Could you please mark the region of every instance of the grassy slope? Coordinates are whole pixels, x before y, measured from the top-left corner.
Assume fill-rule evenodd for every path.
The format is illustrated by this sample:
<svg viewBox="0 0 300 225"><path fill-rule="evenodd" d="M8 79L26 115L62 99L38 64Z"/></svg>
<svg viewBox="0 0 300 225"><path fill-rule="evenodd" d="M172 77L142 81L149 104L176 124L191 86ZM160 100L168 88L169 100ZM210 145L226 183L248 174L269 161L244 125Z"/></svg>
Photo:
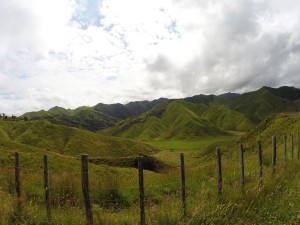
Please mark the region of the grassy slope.
<svg viewBox="0 0 300 225"><path fill-rule="evenodd" d="M47 121L0 121L0 134L3 138L8 139L17 143L25 144L31 146L49 150L58 153L71 156L77 156L82 153L86 153L94 157L110 157L131 156L136 155L139 153L150 153L155 152L155 149L149 146L139 142L122 138L101 136L101 135L88 131L52 124Z"/></svg>
<svg viewBox="0 0 300 225"><path fill-rule="evenodd" d="M299 102L290 100L279 96L281 95L276 95L276 92L272 91L268 88L264 87L256 91L243 94L238 97L232 101L228 103L228 106L233 109L244 114L257 123L261 122L265 118L273 113L284 112L294 112L300 110L300 106Z"/></svg>
<svg viewBox="0 0 300 225"><path fill-rule="evenodd" d="M27 118L30 120L34 120L45 119L55 124L81 128L89 130L94 131L101 129L106 128L113 125L120 120L118 119L102 113L97 111L91 107L80 107L74 110L67 110L63 108L59 107L54 107L47 111L42 110L37 112L32 112L26 113L20 117L23 118Z"/></svg>
<svg viewBox="0 0 300 225"><path fill-rule="evenodd" d="M290 160L288 166L284 169L282 162L282 155L278 151L278 166L275 175L271 175L270 169L271 135L276 133L279 137L285 133L296 133L300 127L300 114L290 115L282 114L268 119L242 139L245 146L245 160L246 182L243 196L241 195L239 183L239 159L237 142L221 145L223 153L223 196L222 201L218 201L217 194L216 175L215 148L203 155L204 146L199 146L199 150L185 151L187 200L187 217L185 221L180 220L181 213L179 169L158 173L145 172L146 217L147 224L194 224L299 224L300 195L299 190L300 179L299 172L299 162ZM137 171L130 169L116 169L114 172L111 168L90 166L90 176L96 176L91 179L91 195L93 206L95 224L138 224L138 212ZM51 191L53 199L53 224L85 224L80 189L80 177L69 177L60 172L60 176L52 176ZM23 175L22 193L27 196L29 202L24 208L24 216L30 224L45 223L42 183L38 181L42 176L33 176L28 173ZM9 189L4 185L0 193L1 205L1 221L4 225L13 213L12 206L12 196L6 194ZM264 180L261 186L258 181L256 146L250 144L260 137L263 141L264 159ZM179 155L177 151L167 151L161 155L161 160L179 163ZM74 198L79 202L63 203L59 208L55 195L65 196L63 193L67 193L64 199ZM3 143L8 143L6 132L0 132L1 145L0 150L3 151ZM1 184L10 184L6 181L9 173L2 171L0 176ZM55 164L56 169L60 164L67 163L55 158L51 158L51 165ZM69 163L70 170L80 171L80 165ZM38 150L27 146L23 154ZM110 206L98 200L111 200ZM5 157L9 157L11 164L14 156L10 153ZM278 141L278 150L282 147ZM40 204L35 202L40 198ZM54 155L50 157L62 157ZM62 170L66 169L64 164ZM24 156L20 159L25 160Z"/></svg>
<svg viewBox="0 0 300 225"><path fill-rule="evenodd" d="M226 134L225 130L247 130L254 126L247 117L237 112L231 110L227 107L209 103L209 105L192 103L182 100L178 100L167 104L163 104L156 107L150 111L145 113L138 117L131 118L121 122L112 128L108 129L108 133L113 135L131 138L136 138L142 140L155 140L174 139L189 140L207 136L217 136Z"/></svg>

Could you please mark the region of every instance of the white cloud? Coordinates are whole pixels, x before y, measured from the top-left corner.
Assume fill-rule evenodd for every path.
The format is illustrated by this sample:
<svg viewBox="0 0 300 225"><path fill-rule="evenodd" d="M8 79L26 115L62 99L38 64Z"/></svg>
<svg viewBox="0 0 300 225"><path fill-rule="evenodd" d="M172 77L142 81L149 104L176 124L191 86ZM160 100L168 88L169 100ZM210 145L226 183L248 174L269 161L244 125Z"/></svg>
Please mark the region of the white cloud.
<svg viewBox="0 0 300 225"><path fill-rule="evenodd" d="M99 102L109 103L165 97L180 97L193 94L232 91L246 91L266 85L274 86L291 84L300 87L299 79L300 35L299 23L300 7L296 1L230 0L201 1L197 0L168 0L162 1L130 0L126 1L112 0L1 0L0 9L0 112L17 113L51 107L57 105L74 108L80 105L93 105Z"/></svg>

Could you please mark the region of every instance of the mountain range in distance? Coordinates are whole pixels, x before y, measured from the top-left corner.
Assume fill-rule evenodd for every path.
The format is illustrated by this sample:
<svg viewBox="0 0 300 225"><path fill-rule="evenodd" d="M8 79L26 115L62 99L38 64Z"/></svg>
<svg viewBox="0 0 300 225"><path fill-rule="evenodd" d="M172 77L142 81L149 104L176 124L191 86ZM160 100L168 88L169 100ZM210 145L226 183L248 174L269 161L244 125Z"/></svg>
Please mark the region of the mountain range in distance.
<svg viewBox="0 0 300 225"><path fill-rule="evenodd" d="M231 131L249 131L263 120L272 114L282 112L296 112L300 110L300 89L292 87L284 86L279 88L263 87L257 90L241 94L233 93L227 93L219 95L198 95L181 99L170 99L162 98L152 101L143 101L131 102L127 104L104 104L100 103L92 107L83 106L72 110L59 107L54 107L47 111L43 110L36 112L29 112L19 117L28 120L37 120L44 119L56 124L80 128L92 131L98 131L103 134L142 140L183 139L194 139L199 137L208 136L223 135Z"/></svg>

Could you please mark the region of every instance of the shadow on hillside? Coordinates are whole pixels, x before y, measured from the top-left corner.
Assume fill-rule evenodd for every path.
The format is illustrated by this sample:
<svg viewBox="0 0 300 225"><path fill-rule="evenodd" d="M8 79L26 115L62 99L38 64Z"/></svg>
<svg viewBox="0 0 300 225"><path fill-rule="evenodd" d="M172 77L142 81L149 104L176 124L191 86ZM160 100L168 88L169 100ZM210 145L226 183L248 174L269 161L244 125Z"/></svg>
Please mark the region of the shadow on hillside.
<svg viewBox="0 0 300 225"><path fill-rule="evenodd" d="M138 159L137 157L130 156L128 157L105 158L99 158L101 157L93 158L89 158L89 162L98 165L107 165L117 167L138 168ZM143 155L143 169L155 172L160 172L167 169L169 169L173 166L167 164L164 162L155 158L156 157L145 155Z"/></svg>

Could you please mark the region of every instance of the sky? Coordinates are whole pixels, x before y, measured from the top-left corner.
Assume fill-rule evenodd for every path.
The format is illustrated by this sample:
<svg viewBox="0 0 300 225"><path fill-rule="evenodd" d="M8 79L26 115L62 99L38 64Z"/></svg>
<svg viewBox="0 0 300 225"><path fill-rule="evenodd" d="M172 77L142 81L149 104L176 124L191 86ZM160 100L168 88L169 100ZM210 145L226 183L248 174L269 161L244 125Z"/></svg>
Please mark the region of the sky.
<svg viewBox="0 0 300 225"><path fill-rule="evenodd" d="M131 101L151 100L163 97L178 98L200 94L219 94L227 92L236 92L241 93L258 89L263 86L279 87L285 85L300 87L300 3L296 0L129 0L0 0L0 113L19 115L23 113L59 106L66 108L75 108L82 105L91 106L101 103L127 103Z"/></svg>

